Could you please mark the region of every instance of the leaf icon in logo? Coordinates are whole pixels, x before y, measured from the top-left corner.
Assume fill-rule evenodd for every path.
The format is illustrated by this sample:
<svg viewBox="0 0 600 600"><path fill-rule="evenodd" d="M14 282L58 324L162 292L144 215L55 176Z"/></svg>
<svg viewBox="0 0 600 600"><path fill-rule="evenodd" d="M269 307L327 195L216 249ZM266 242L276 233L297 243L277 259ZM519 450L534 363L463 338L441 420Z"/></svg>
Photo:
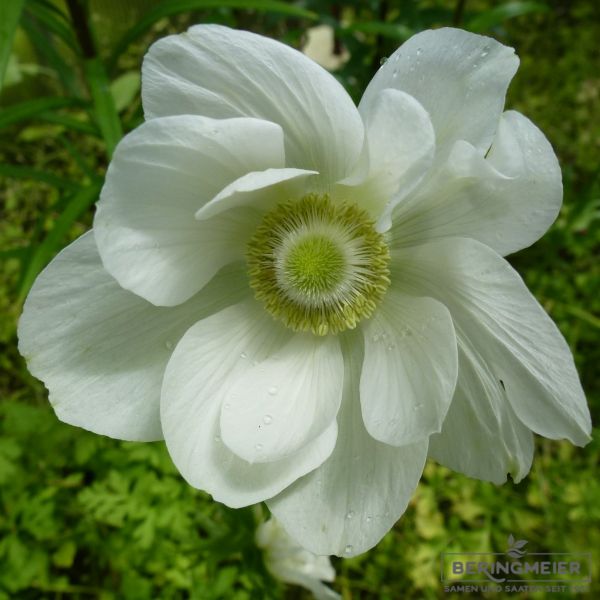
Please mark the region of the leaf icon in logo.
<svg viewBox="0 0 600 600"><path fill-rule="evenodd" d="M523 557L526 553L526 551L521 549L529 542L526 540L515 540L514 535L510 534L507 541L509 547L507 551L508 555L514 558L519 558Z"/></svg>

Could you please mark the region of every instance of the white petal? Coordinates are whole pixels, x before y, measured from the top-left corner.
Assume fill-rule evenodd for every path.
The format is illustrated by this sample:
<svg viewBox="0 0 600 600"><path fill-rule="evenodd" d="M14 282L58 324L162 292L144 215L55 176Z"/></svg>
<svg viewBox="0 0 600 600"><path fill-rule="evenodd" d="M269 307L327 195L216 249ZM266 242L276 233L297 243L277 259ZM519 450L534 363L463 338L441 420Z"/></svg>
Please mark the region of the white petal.
<svg viewBox="0 0 600 600"><path fill-rule="evenodd" d="M268 169L264 171L248 173L228 185L198 211L195 216L197 220L204 220L230 209L242 206L262 211L268 210L281 202L303 195L307 185L306 179L316 174L316 172L297 169L283 168L285 169Z"/></svg>
<svg viewBox="0 0 600 600"><path fill-rule="evenodd" d="M271 566L270 570L274 576L284 582L301 586L305 588L311 592L315 600L343 600L341 596L319 580L306 574L301 570L292 568L285 563L277 563Z"/></svg>
<svg viewBox="0 0 600 600"><path fill-rule="evenodd" d="M486 244L502 254L507 254L528 246L541 237L558 215L562 199L562 188L560 168L552 148L540 130L521 114L510 111L502 116L497 136L486 159L477 150L466 142L457 142L444 168L413 197L398 206L393 216L392 246L397 248L443 237L472 237Z"/></svg>
<svg viewBox="0 0 600 600"><path fill-rule="evenodd" d="M165 367L177 341L193 323L247 294L247 285L239 268L229 268L217 277L203 291L181 306L169 309L157 307L121 288L102 266L92 233L88 232L61 252L38 277L27 298L19 324L19 350L27 360L30 371L45 383L50 393L50 399L60 420L98 433L121 439L150 441L162 438L159 416L160 388Z"/></svg>
<svg viewBox="0 0 600 600"><path fill-rule="evenodd" d="M360 383L360 393L362 412L366 428L375 439L393 445L400 446L427 439L431 433L439 432L453 395L457 377L457 345L451 316L445 306L432 298L413 297L390 290L372 318L364 323L365 356Z"/></svg>
<svg viewBox="0 0 600 600"><path fill-rule="evenodd" d="M299 477L320 465L330 454L335 444L337 429L335 423L304 449L280 461L252 465L233 454L221 440L219 423L222 404L232 380L251 369L254 362L261 361L280 348L289 337L289 332L274 323L269 315L253 300L232 307L199 322L188 331L177 346L167 367L162 391L161 414L164 434L168 449L175 464L190 485L207 491L217 500L233 507L250 505L275 495Z"/></svg>
<svg viewBox="0 0 600 600"><path fill-rule="evenodd" d="M378 93L373 102L363 107L363 116L366 132L366 142L360 164L353 176L341 182L337 191L339 195L353 198L375 218L379 218L391 197L394 196L394 203L388 207L388 211L412 190L422 179L432 163L435 150L435 134L428 114L418 101L407 94L394 89L385 89Z"/></svg>
<svg viewBox="0 0 600 600"><path fill-rule="evenodd" d="M317 337L311 334L296 333L281 349L239 376L226 395L221 415L221 431L224 442L234 453L251 463L278 460L299 450L321 434L334 423L341 401L343 382L343 361L336 336Z"/></svg>
<svg viewBox="0 0 600 600"><path fill-rule="evenodd" d="M483 154L491 144L504 104L507 87L517 69L519 61L512 48L506 47L492 39L452 28L423 31L412 37L393 54L381 67L367 88L360 103L361 112L365 105L373 102L379 92L387 87L402 90L417 99L429 113L435 130L438 156L444 157L455 142L460 139L469 142Z"/></svg>
<svg viewBox="0 0 600 600"><path fill-rule="evenodd" d="M457 388L440 434L435 434L430 437L429 455L443 465L468 476L500 484L506 481L509 472L517 483L526 476L531 466L534 451L533 434L515 415L506 397L502 383L494 375L487 363L468 339L459 337L459 374Z"/></svg>
<svg viewBox="0 0 600 600"><path fill-rule="evenodd" d="M250 171L283 166L283 141L281 128L274 124L254 119L215 120L196 116L174 116L146 122L123 139L117 147L107 173L94 222L96 241L105 267L122 286L158 305L174 305L185 301L202 288L221 267L244 256L245 243L259 217L252 211L236 211L218 216L208 224L198 222L194 217L197 210L230 183Z"/></svg>
<svg viewBox="0 0 600 600"><path fill-rule="evenodd" d="M588 442L591 426L589 412L569 347L555 325L528 290L519 276L509 264L488 247L474 240L453 238L434 242L403 251L394 267L392 276L417 293L428 294L441 300L451 312L458 336L468 339L495 378L503 383L507 398L518 418L533 431L551 439L565 438L580 446Z"/></svg>
<svg viewBox="0 0 600 600"><path fill-rule="evenodd" d="M317 554L335 554L341 556L354 556L372 548L387 532L404 512L421 476L427 452L427 441L397 448L376 441L365 430L361 414L358 389L361 360L360 341L356 336L349 336L352 349L345 351L346 371L344 386L344 398L338 419L339 432L337 444L330 458L320 467L295 483L266 504L292 537L304 547Z"/></svg>
<svg viewBox="0 0 600 600"><path fill-rule="evenodd" d="M167 37L155 43L145 57L142 73L142 96L146 118L176 114L199 114L217 118L226 118L240 116L256 117L277 123L283 128L285 136L286 166L319 171L327 181L334 182L346 176L358 158L363 142L362 122L351 98L334 77L301 53L285 45L265 37L216 25L201 25L190 28L186 34Z"/></svg>
<svg viewBox="0 0 600 600"><path fill-rule="evenodd" d="M265 565L275 578L285 582L302 586L310 590L317 600L342 600L340 596L321 582L324 581L334 582L335 577L335 571L328 556L318 556L303 548L287 534L279 522L273 518L268 521L260 524L256 531L255 537L258 546L265 550Z"/></svg>

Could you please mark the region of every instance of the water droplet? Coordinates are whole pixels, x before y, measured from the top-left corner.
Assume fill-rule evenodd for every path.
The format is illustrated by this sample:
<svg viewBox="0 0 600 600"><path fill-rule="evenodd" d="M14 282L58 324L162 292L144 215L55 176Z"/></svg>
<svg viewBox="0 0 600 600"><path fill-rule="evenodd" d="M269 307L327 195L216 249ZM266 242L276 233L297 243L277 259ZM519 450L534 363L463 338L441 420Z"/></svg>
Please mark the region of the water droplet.
<svg viewBox="0 0 600 600"><path fill-rule="evenodd" d="M394 343L390 343L389 345L388 343L387 350L390 351L392 350L396 347Z"/></svg>
<svg viewBox="0 0 600 600"><path fill-rule="evenodd" d="M387 62L388 58L389 57L381 57L380 61L380 65L384 65Z"/></svg>
<svg viewBox="0 0 600 600"><path fill-rule="evenodd" d="M353 546L349 544L347 545L346 545L344 550L345 554L351 554L353 550Z"/></svg>
<svg viewBox="0 0 600 600"><path fill-rule="evenodd" d="M376 343L377 342L379 341L380 337L378 334L376 334L372 336L372 341Z"/></svg>
<svg viewBox="0 0 600 600"><path fill-rule="evenodd" d="M269 395L276 395L278 391L278 388L275 386L271 386L268 390Z"/></svg>
<svg viewBox="0 0 600 600"><path fill-rule="evenodd" d="M247 357L247 353L243 352L240 354L240 358L242 359L246 359Z"/></svg>
<svg viewBox="0 0 600 600"><path fill-rule="evenodd" d="M214 439L216 443L221 441L221 437L219 435L215 435Z"/></svg>
<svg viewBox="0 0 600 600"><path fill-rule="evenodd" d="M416 52L417 56L420 56L422 54L422 50L421 48L417 48Z"/></svg>
<svg viewBox="0 0 600 600"><path fill-rule="evenodd" d="M173 342L171 340L167 340L165 343L165 347L169 350L173 349Z"/></svg>
<svg viewBox="0 0 600 600"><path fill-rule="evenodd" d="M415 404L417 405L413 406L413 411L417 412L423 408L423 404Z"/></svg>
<svg viewBox="0 0 600 600"><path fill-rule="evenodd" d="M346 515L346 519L351 520L354 516L354 511L350 510Z"/></svg>
<svg viewBox="0 0 600 600"><path fill-rule="evenodd" d="M264 446L260 443L256 443L258 444L255 444L255 450L258 452L262 451L263 447Z"/></svg>
<svg viewBox="0 0 600 600"><path fill-rule="evenodd" d="M489 53L490 52L485 50L481 52L480 56L483 58L485 58Z"/></svg>
<svg viewBox="0 0 600 600"><path fill-rule="evenodd" d="M366 522L369 523L373 522L372 521L372 517L371 516L367 516L366 518Z"/></svg>
<svg viewBox="0 0 600 600"><path fill-rule="evenodd" d="M272 416L267 414L267 415L264 416L263 419L264 424L268 425L272 423L273 419L273 417Z"/></svg>
<svg viewBox="0 0 600 600"><path fill-rule="evenodd" d="M228 403L227 402L224 406L225 411L226 410L230 410L231 409L231 405Z"/></svg>

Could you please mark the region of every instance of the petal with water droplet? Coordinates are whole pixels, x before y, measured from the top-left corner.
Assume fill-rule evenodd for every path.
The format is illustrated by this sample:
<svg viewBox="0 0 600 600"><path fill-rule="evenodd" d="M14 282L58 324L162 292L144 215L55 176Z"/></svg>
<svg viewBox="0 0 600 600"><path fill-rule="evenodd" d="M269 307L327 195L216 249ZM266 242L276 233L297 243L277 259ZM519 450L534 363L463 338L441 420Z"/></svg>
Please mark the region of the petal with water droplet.
<svg viewBox="0 0 600 600"><path fill-rule="evenodd" d="M295 480L318 466L333 450L337 434L337 427L335 421L301 450L279 461L251 464L235 455L222 440L220 421L222 410L234 411L236 407L230 402L223 403L232 381L242 374L253 369L252 361L240 358L241 349L260 362L280 349L290 337L284 328L274 325L272 320L256 302L252 301L234 306L194 325L179 342L168 365L164 379L161 400L161 419L167 447L176 466L190 484L213 495L215 499L235 508L256 503L275 495ZM255 439L255 453L260 454L268 449L262 441ZM260 426L265 430L276 426L276 419L267 428L261 420Z"/></svg>
<svg viewBox="0 0 600 600"><path fill-rule="evenodd" d="M450 314L444 305L431 298L409 296L392 289L387 294L374 316L363 324L365 344L365 357L360 380L360 400L366 427L370 434L379 441L399 446L427 439L430 434L440 430L453 395L458 371L456 338ZM380 338L385 333L389 336L387 340Z"/></svg>
<svg viewBox="0 0 600 600"><path fill-rule="evenodd" d="M309 333L295 333L287 344L277 352L242 374L232 384L226 395L227 400L231 405L231 410L222 412L221 427L223 440L234 453L251 463L277 460L296 452L327 429L335 420L341 399L343 372L343 365L337 337L333 336L319 338ZM272 419L269 427L263 427L264 414L269 414ZM273 327L283 327L277 323Z"/></svg>
<svg viewBox="0 0 600 600"><path fill-rule="evenodd" d="M356 331L344 337L344 354L345 366L344 397L338 418L339 432L337 444L331 456L318 468L298 481L268 502L269 508L290 534L303 546L316 554L346 556L355 556L373 547L388 531L402 514L419 481L425 462L427 451L427 441L401 447L395 447L376 441L365 429L360 409L359 394L359 380L362 357L360 340ZM353 518L346 517L352 510Z"/></svg>

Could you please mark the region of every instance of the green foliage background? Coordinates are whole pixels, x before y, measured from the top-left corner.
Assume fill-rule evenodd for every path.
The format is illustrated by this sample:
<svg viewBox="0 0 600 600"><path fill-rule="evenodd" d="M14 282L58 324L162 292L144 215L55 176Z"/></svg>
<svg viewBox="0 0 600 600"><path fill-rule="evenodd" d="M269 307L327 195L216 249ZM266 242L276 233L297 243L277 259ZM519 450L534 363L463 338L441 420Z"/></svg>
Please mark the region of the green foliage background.
<svg viewBox="0 0 600 600"><path fill-rule="evenodd" d="M566 202L556 223L540 243L510 258L562 331L573 349L596 424L599 417L600 239L600 9L594 0L496 1L490 0L396 0L279 2L274 0L130 0L12 0L0 3L0 73L6 69L0 104L0 314L0 598L198 599L303 598L303 592L271 580L253 543L254 514L251 509L231 511L183 483L161 444L122 443L59 423L49 406L43 386L29 375L16 349L15 328L21 305L35 276L58 250L90 227L94 204L111 152L121 136L142 121L138 67L151 41L199 22L218 22L271 36L299 47L309 27L322 23L335 27L337 48L347 48L351 59L335 74L357 100L382 59L415 31L452 24L490 35L516 48L522 64L508 96L508 106L524 112L546 132L562 162ZM439 558L441 551L505 551L508 534L529 540L529 551L593 551L594 577L589 596L599 597L600 512L599 447L597 429L592 443L584 449L538 438L533 471L524 482L500 487L467 478L431 463L405 516L374 550L354 559L334 561L339 575L335 585L345 599L445 598L439 579Z"/></svg>

